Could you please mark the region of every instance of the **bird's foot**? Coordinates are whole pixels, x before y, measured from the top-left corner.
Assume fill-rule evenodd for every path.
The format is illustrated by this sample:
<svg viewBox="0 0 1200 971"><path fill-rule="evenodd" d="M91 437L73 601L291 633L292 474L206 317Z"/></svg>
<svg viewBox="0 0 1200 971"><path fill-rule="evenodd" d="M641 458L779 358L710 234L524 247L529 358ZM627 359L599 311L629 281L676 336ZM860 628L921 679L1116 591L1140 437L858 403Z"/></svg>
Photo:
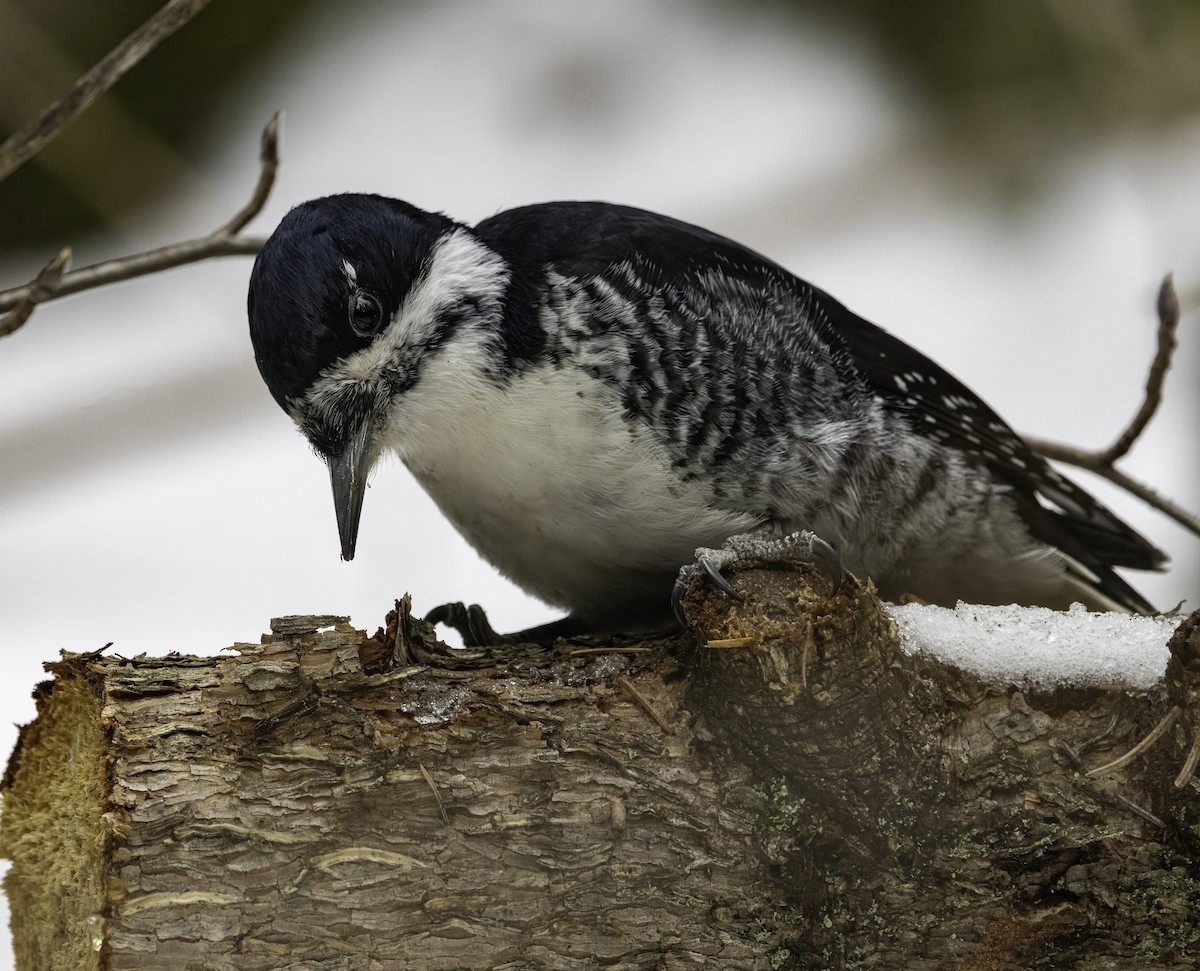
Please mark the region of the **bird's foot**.
<svg viewBox="0 0 1200 971"><path fill-rule="evenodd" d="M572 616L517 632L506 634L499 634L493 629L482 607L476 604L466 605L460 602L442 604L428 612L424 619L431 624L442 624L455 630L462 636L464 647L470 648L522 644L548 645L561 637L570 637L586 633L585 626Z"/></svg>
<svg viewBox="0 0 1200 971"><path fill-rule="evenodd" d="M682 608L682 600L693 583L702 575L708 576L717 587L737 601L742 599L722 573L724 568L751 560L782 564L805 563L815 565L831 582L835 594L840 584L842 573L841 561L836 551L825 541L810 531L799 531L781 537L764 535L761 531L734 535L725 541L720 549L702 547L697 549L695 562L682 567L675 582L671 600L673 611L680 624L686 627L687 623Z"/></svg>

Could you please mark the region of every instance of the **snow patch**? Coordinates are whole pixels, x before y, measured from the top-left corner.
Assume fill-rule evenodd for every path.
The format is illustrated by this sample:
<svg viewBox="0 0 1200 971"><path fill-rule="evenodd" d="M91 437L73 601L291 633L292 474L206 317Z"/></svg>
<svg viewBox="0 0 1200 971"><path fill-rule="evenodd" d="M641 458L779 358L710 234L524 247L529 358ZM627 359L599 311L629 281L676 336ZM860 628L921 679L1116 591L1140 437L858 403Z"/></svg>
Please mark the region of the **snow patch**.
<svg viewBox="0 0 1200 971"><path fill-rule="evenodd" d="M1066 612L1037 607L969 605L960 602L955 609L921 605L889 606L888 611L898 626L903 649L909 654L926 653L959 666L988 680L1053 687L1067 685L1123 684L1135 688L1149 688L1163 679L1169 655L1166 644L1183 618L1138 616L1112 612L1090 612L1077 603Z"/></svg>

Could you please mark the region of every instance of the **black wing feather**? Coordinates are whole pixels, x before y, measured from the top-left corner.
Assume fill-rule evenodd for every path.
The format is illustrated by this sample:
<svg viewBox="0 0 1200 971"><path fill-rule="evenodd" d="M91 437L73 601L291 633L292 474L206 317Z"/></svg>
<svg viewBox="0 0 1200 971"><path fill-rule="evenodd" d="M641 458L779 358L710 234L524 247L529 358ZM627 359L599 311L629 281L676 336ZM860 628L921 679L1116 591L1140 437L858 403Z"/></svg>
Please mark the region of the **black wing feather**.
<svg viewBox="0 0 1200 971"><path fill-rule="evenodd" d="M847 360L865 386L917 433L976 456L1008 487L1033 536L1063 551L1083 568L1078 575L1112 600L1138 612L1152 612L1153 607L1111 569L1118 566L1147 570L1160 569L1167 560L1163 553L1042 458L974 392L922 354L759 253L703 228L644 210L595 202L558 202L507 210L480 223L475 230L485 241L507 257L514 266L513 293L506 325L519 334L537 330L535 321L518 317L537 300L523 299L539 292L549 266L568 277L587 278L629 259L641 259L656 266L666 279L683 280L700 270L717 269L754 285L792 289L799 303L811 306L823 336L844 347Z"/></svg>
<svg viewBox="0 0 1200 971"><path fill-rule="evenodd" d="M980 456L995 476L1015 489L1034 535L1057 546L1096 571L1116 565L1144 570L1160 569L1167 557L1092 496L1056 470L970 389L915 349L854 314L825 293L822 302L837 332L846 343L864 377L890 408L908 417L911 427L954 447ZM1037 501L1039 495L1053 506Z"/></svg>

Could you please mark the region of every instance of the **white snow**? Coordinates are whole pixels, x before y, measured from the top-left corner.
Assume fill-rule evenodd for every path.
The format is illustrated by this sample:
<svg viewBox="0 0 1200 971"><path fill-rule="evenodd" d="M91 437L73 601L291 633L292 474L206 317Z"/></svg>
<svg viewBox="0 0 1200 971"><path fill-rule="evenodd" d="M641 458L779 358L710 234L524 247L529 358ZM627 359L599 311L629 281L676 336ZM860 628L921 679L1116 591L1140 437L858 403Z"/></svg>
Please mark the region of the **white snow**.
<svg viewBox="0 0 1200 971"><path fill-rule="evenodd" d="M898 626L904 651L911 654L924 653L952 663L994 682L1044 686L1120 684L1141 688L1151 687L1163 678L1169 655L1166 644L1184 617L1144 617L1111 612L1093 613L1076 603L1066 612L1037 607L968 605L960 602L955 609L923 605L890 606L889 611Z"/></svg>

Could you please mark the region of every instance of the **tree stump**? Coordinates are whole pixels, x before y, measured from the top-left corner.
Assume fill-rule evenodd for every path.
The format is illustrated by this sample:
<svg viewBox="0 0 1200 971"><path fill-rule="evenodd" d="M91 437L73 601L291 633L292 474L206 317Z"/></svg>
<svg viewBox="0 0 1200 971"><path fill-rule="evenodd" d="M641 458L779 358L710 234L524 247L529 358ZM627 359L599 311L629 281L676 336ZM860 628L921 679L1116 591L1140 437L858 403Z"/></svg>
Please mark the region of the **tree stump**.
<svg viewBox="0 0 1200 971"><path fill-rule="evenodd" d="M6 879L19 969L380 969L920 968L990 971L1023 968L1194 968L1200 954L1200 801L1195 777L1200 621L1194 614L1176 632L1166 681L1149 691L1081 689L1035 692L985 682L929 657L906 655L872 590L848 579L836 595L808 571L745 570L736 575L741 604L699 583L685 604L694 632L655 642L479 652L448 651L403 603L373 637L334 617L282 618L259 643L219 657L126 658L65 654L38 691L38 718L24 729L3 784L0 851L14 863ZM1095 776L1086 774L1125 753L1159 726L1146 751Z"/></svg>

